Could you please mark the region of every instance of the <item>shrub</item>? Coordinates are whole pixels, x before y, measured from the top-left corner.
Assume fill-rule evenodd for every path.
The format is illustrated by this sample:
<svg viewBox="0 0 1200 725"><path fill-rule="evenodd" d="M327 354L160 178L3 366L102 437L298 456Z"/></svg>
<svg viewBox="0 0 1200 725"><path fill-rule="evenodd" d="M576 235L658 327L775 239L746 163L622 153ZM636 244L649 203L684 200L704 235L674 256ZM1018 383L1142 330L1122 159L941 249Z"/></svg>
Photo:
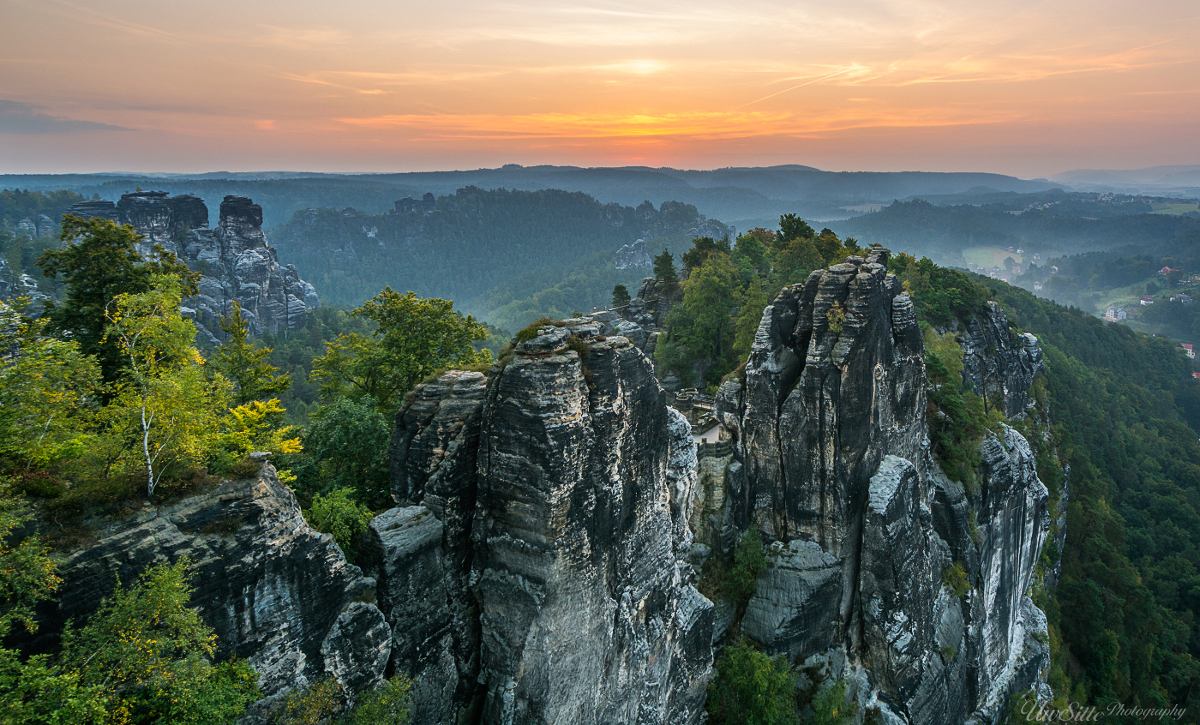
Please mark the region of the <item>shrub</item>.
<svg viewBox="0 0 1200 725"><path fill-rule="evenodd" d="M717 674L708 689L708 714L713 725L791 725L800 723L793 702L796 678L783 655L771 658L753 648L749 643L743 641L727 647L723 656L716 664Z"/></svg>
<svg viewBox="0 0 1200 725"><path fill-rule="evenodd" d="M343 700L343 693L340 685L333 677L326 677L301 690L294 690L288 694L277 710L273 719L274 725L319 725L330 721L340 708Z"/></svg>
<svg viewBox="0 0 1200 725"><path fill-rule="evenodd" d="M956 561L944 570L943 575L943 584L953 591L956 596L961 597L967 594L971 588L967 572L961 562Z"/></svg>
<svg viewBox="0 0 1200 725"><path fill-rule="evenodd" d="M354 501L351 497L349 489L335 489L328 494L314 497L312 507L304 512L305 518L313 528L323 533L331 534L350 562L356 557L359 538L366 529L372 517L370 510Z"/></svg>
<svg viewBox="0 0 1200 725"><path fill-rule="evenodd" d="M826 316L829 324L829 330L836 334L840 334L843 329L846 316L846 312L841 304L836 302L828 311Z"/></svg>
<svg viewBox="0 0 1200 725"><path fill-rule="evenodd" d="M361 694L355 708L345 720L346 725L403 725L409 721L409 692L413 681L402 675L396 675L374 690Z"/></svg>
<svg viewBox="0 0 1200 725"><path fill-rule="evenodd" d="M805 722L814 725L848 725L854 722L857 714L857 704L853 701L846 701L846 686L844 681L840 680L818 694L811 704L815 714Z"/></svg>
<svg viewBox="0 0 1200 725"><path fill-rule="evenodd" d="M734 558L734 566L730 574L728 590L733 600L740 605L746 604L755 592L759 575L767 569L768 565L762 550L762 537L757 528L751 527L741 537Z"/></svg>

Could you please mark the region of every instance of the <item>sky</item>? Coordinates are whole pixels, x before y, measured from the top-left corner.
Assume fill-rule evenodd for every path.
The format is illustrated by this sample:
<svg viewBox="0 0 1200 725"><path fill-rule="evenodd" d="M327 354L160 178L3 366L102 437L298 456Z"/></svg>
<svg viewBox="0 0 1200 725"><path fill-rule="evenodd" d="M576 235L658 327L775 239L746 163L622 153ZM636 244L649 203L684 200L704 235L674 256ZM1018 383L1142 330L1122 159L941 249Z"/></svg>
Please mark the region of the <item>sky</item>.
<svg viewBox="0 0 1200 725"><path fill-rule="evenodd" d="M213 0L186 3L121 0L0 0L0 173L131 171L198 172L222 170L405 171L494 167L504 164L639 165L700 169L797 163L833 170L991 171L1035 178L1078 168L1125 168L1200 163L1200 4L1193 0L1128 1L1124 0L850 0L597 2L458 0L452 3L395 1Z"/></svg>

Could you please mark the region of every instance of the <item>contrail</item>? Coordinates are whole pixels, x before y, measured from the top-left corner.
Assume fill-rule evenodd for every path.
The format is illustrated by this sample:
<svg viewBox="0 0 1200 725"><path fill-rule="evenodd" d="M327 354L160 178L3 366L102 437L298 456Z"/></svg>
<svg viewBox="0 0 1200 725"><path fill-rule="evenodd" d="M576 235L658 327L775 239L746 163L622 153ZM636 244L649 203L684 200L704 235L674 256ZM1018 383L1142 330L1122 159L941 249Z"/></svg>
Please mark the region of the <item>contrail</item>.
<svg viewBox="0 0 1200 725"><path fill-rule="evenodd" d="M736 110L791 91L796 89L802 87L843 74L853 69L848 68L841 71L835 72L819 78L817 78L763 97L734 108L731 110Z"/></svg>

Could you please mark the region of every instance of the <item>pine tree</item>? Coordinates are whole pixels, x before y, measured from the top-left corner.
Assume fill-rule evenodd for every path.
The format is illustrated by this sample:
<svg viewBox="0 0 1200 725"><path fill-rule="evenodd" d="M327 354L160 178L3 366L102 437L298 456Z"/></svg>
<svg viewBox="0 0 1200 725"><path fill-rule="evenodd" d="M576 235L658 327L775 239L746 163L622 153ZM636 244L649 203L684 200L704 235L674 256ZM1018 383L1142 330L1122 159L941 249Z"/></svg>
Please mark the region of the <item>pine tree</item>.
<svg viewBox="0 0 1200 725"><path fill-rule="evenodd" d="M665 247L663 252L654 259L654 270L655 278L664 282L670 283L674 283L678 281L678 274L674 262L673 256Z"/></svg>
<svg viewBox="0 0 1200 725"><path fill-rule="evenodd" d="M612 304L613 308L623 307L629 304L631 300L628 290L624 284L618 284L614 286L612 297Z"/></svg>
<svg viewBox="0 0 1200 725"><path fill-rule="evenodd" d="M291 382L291 373L278 374L279 369L267 362L273 348L259 347L248 339L248 325L239 303L235 301L229 314L219 319L219 326L227 334L227 339L218 349L212 365L238 386L234 397L237 405L243 405L252 401L262 401L281 394L290 388Z"/></svg>

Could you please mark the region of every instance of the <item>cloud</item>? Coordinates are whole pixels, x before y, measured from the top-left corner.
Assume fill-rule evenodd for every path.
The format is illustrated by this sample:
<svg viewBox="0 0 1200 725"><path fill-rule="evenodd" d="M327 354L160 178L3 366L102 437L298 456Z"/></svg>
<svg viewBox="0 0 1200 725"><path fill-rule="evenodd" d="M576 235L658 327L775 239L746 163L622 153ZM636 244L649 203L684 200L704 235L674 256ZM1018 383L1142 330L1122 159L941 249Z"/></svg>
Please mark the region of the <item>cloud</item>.
<svg viewBox="0 0 1200 725"><path fill-rule="evenodd" d="M112 131L122 131L133 130L124 127L95 122L63 118L39 112L37 106L15 101L0 99L0 133L13 134L59 134L101 130Z"/></svg>

